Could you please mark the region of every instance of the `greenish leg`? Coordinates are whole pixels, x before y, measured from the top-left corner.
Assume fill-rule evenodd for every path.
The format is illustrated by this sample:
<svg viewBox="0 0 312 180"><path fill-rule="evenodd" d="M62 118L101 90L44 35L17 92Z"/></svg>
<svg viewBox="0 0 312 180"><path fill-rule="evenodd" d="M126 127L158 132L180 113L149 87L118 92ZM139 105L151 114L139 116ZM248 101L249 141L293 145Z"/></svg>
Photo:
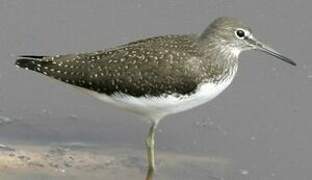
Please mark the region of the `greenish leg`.
<svg viewBox="0 0 312 180"><path fill-rule="evenodd" d="M157 122L153 122L153 123L149 130L148 136L146 140L147 155L148 165L148 170L146 178L146 180L152 180L153 178L154 173L155 169L155 133L157 126Z"/></svg>

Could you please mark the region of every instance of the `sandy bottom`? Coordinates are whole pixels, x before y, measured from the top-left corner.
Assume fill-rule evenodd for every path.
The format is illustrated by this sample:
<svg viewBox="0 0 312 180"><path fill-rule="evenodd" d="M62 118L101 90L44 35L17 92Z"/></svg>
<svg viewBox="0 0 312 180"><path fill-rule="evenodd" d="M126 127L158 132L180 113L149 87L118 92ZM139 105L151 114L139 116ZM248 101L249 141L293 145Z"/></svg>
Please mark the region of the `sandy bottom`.
<svg viewBox="0 0 312 180"><path fill-rule="evenodd" d="M133 180L144 179L145 173L145 152L140 150L136 150L128 148L110 148L106 147L90 146L82 144L68 144L64 145L41 146L37 145L16 145L12 146L4 145L0 145L0 179L17 180L15 179L32 180L70 179L81 180L90 179L95 180L99 179L104 180L122 179ZM162 152L158 152L157 161L157 171L155 179L189 179L195 175L206 179L213 180L223 179L222 176L229 165L229 161L221 158L200 156L192 156Z"/></svg>

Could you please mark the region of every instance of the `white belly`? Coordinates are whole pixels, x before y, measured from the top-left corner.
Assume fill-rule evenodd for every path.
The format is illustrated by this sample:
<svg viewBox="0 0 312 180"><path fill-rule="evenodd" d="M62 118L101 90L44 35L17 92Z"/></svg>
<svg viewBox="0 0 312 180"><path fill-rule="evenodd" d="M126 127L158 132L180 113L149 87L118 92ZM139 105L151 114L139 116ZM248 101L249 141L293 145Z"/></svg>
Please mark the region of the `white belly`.
<svg viewBox="0 0 312 180"><path fill-rule="evenodd" d="M221 83L217 84L211 83L204 83L199 86L197 90L193 94L189 95L181 96L177 97L173 95L164 96L156 97L138 97L128 96L124 94L116 94L112 96L109 96L92 91L86 91L91 95L102 101L109 103L121 108L144 116L150 120L158 121L165 116L187 110L203 104L211 100L221 93L225 89L230 85L234 77L235 72L233 75Z"/></svg>

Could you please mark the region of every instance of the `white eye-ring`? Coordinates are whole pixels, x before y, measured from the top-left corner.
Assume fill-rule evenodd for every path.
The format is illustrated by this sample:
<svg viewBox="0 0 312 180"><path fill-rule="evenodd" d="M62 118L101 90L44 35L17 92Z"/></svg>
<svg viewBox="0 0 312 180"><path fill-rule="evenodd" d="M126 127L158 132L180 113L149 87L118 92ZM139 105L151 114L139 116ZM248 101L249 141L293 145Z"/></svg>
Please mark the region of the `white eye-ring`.
<svg viewBox="0 0 312 180"><path fill-rule="evenodd" d="M243 29L237 29L236 31L235 29L235 34L237 38L242 39L243 39L248 36L249 36L250 33L247 31Z"/></svg>

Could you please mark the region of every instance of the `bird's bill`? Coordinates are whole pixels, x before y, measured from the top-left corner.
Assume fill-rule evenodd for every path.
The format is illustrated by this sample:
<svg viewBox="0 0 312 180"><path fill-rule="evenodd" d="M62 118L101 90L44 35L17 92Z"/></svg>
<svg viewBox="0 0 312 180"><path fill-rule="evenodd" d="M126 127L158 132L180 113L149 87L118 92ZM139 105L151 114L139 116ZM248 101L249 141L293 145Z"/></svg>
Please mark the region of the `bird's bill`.
<svg viewBox="0 0 312 180"><path fill-rule="evenodd" d="M272 48L266 45L258 40L254 38L251 38L247 40L256 50L259 50L268 54L274 56L279 59L294 66L296 66L296 63L294 61L278 52Z"/></svg>

